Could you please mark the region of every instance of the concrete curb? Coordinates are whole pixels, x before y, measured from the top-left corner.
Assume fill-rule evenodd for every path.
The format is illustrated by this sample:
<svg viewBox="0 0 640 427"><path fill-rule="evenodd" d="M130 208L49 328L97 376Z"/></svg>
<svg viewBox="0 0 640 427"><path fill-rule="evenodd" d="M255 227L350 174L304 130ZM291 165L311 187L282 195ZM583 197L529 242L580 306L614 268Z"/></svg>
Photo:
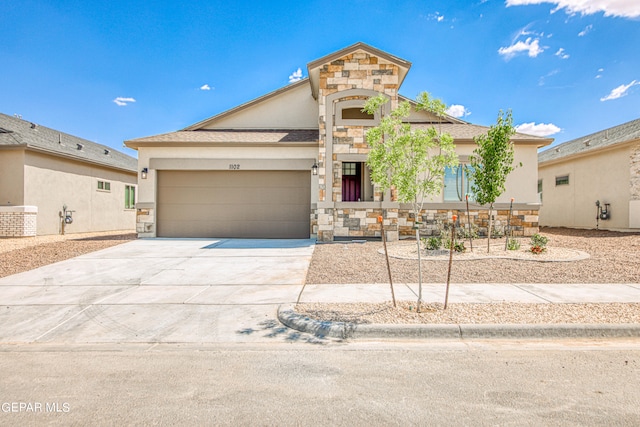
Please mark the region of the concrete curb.
<svg viewBox="0 0 640 427"><path fill-rule="evenodd" d="M341 339L423 338L450 339L534 338L619 338L640 337L640 324L506 324L502 325L484 324L438 324L416 325L382 324L371 324L361 325L345 322L336 322L315 320L295 312L294 305L280 305L277 315L280 322L290 328L298 331L312 334L319 337L331 337Z"/></svg>

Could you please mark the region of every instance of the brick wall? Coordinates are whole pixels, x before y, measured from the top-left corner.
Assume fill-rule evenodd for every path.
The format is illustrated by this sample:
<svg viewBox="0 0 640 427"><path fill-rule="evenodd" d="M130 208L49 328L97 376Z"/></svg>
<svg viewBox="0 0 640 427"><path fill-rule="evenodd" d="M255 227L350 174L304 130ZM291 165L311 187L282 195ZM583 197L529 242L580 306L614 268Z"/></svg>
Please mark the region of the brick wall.
<svg viewBox="0 0 640 427"><path fill-rule="evenodd" d="M37 207L33 206L9 206L5 207L0 207L0 237L29 237L36 236L37 228Z"/></svg>

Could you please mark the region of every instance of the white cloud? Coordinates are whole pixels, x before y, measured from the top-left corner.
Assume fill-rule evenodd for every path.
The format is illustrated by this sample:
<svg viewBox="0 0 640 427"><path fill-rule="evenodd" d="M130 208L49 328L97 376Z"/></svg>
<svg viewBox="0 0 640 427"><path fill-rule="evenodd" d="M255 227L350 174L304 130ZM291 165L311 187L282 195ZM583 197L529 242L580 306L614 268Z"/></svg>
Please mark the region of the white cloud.
<svg viewBox="0 0 640 427"><path fill-rule="evenodd" d="M591 25L588 25L580 32L578 34L579 37L582 37L586 35L593 29L593 25L589 24Z"/></svg>
<svg viewBox="0 0 640 427"><path fill-rule="evenodd" d="M202 85L199 89L203 91L208 91L212 89L208 84L203 84L205 85Z"/></svg>
<svg viewBox="0 0 640 427"><path fill-rule="evenodd" d="M297 70L292 73L289 77L289 83L293 83L298 81L302 79L302 72L301 68L298 68Z"/></svg>
<svg viewBox="0 0 640 427"><path fill-rule="evenodd" d="M129 104L129 103L133 103L137 101L133 98L129 97L118 97L113 100L114 104L115 103L119 106L125 106Z"/></svg>
<svg viewBox="0 0 640 427"><path fill-rule="evenodd" d="M548 77L551 77L559 73L559 71L560 70L556 69L545 75L540 77L538 83L539 86L544 86Z"/></svg>
<svg viewBox="0 0 640 427"><path fill-rule="evenodd" d="M640 85L640 82L634 80L626 85L621 85L615 88L606 96L600 99L600 101L604 101L617 99L627 95L630 88L636 85Z"/></svg>
<svg viewBox="0 0 640 427"><path fill-rule="evenodd" d="M467 116L471 114L472 113L468 110L464 107L466 106L453 104L454 105L449 106L446 111L447 114L453 117L459 118Z"/></svg>
<svg viewBox="0 0 640 427"><path fill-rule="evenodd" d="M515 126L516 132L543 137L549 136L558 133L562 129L551 123L547 124L542 123L538 124L532 123L525 123Z"/></svg>
<svg viewBox="0 0 640 427"><path fill-rule="evenodd" d="M640 2L633 0L506 0L506 7L512 6L533 5L547 3L557 6L552 11L552 13L565 8L567 14L577 14L588 15L603 12L605 16L614 16L626 18L633 18L640 17Z"/></svg>
<svg viewBox="0 0 640 427"><path fill-rule="evenodd" d="M560 48L555 54L555 56L557 56L561 59L567 59L571 56L565 52L564 48Z"/></svg>
<svg viewBox="0 0 640 427"><path fill-rule="evenodd" d="M504 56L508 60L512 58L516 55L521 52L527 52L528 56L533 58L537 56L544 51L544 48L539 46L539 39L534 40L530 37L523 41L518 41L510 46L508 47L501 47L498 51L499 54Z"/></svg>
<svg viewBox="0 0 640 427"><path fill-rule="evenodd" d="M598 79L602 77L602 72L603 74L604 70L605 69L602 68L598 69L597 74L595 78Z"/></svg>

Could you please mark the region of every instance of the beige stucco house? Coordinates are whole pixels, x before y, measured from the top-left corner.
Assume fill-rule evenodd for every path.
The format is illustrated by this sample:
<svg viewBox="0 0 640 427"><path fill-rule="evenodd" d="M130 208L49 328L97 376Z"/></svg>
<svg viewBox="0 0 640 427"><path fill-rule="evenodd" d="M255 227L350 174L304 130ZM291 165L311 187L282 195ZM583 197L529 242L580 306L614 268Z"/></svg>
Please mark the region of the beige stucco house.
<svg viewBox="0 0 640 427"><path fill-rule="evenodd" d="M406 205L398 203L393 194L380 192L370 181L366 161L368 149L365 139L366 129L378 123L379 117L362 114L361 109L366 99L381 93L390 98L390 109L405 99L398 92L412 63L362 43L356 44L309 63L307 69L309 77L176 132L125 141L126 146L139 150L139 167L148 169L147 179L140 180L137 225L140 237L187 237L316 238L323 240L381 237L377 217L382 216L390 240L413 234L414 219ZM531 233L538 230L537 149L548 144L553 140L516 133L513 137L516 161L523 165L509 176L506 193L498 200L498 209L506 208L511 197L516 198L514 224L521 233ZM464 208L465 175L449 170L444 192L427 203L421 217L426 227L435 227L434 222ZM473 137L486 132L486 127L475 125L447 116L441 126L454 137L461 163L465 163L475 147ZM436 118L424 112L414 112L409 119L416 126L431 126ZM486 213L473 205L472 219L481 227L486 227Z"/></svg>
<svg viewBox="0 0 640 427"><path fill-rule="evenodd" d="M563 143L539 153L539 179L538 186L541 193L540 224L544 226L631 231L638 231L640 227L640 118L621 125Z"/></svg>
<svg viewBox="0 0 640 427"><path fill-rule="evenodd" d="M0 236L28 236L88 232L135 229L135 206L137 187L137 159L111 148L18 118L0 114Z"/></svg>

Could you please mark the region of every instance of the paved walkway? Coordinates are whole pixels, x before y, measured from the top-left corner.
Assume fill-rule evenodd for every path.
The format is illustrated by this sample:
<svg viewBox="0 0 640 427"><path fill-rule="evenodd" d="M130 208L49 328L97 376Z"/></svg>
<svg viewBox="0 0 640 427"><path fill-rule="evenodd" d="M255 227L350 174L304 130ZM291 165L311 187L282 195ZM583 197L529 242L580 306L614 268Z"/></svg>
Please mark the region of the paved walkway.
<svg viewBox="0 0 640 427"><path fill-rule="evenodd" d="M538 303L608 303L617 302L640 303L640 284L483 284L450 284L449 303L479 303L502 302ZM391 300L389 284L340 284L336 285L306 285L299 302L308 303L314 302L327 303L345 303L366 302L377 303ZM423 302L444 302L445 292L445 283L423 284ZM417 300L418 284L394 284L394 289L397 300Z"/></svg>

